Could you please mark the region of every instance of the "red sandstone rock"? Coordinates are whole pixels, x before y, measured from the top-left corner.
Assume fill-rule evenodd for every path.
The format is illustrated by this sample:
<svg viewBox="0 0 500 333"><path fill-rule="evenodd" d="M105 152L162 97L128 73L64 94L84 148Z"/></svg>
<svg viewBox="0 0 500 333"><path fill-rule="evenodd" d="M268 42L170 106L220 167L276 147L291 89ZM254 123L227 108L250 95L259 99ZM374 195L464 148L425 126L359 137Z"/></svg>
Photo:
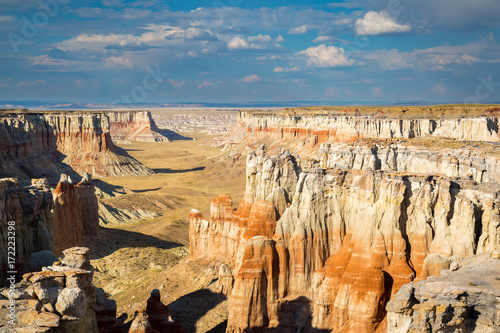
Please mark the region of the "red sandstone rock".
<svg viewBox="0 0 500 333"><path fill-rule="evenodd" d="M235 280L231 294L227 332L255 332L310 329L315 328L343 332L369 333L385 331L385 304L403 285L413 280L417 274L437 274L443 266L432 260L432 254L467 256L475 253L488 251L500 245L497 228L499 203L494 189L466 181L455 180L455 184L439 177L410 176L382 171L323 169L314 163L306 164L299 177L293 178L294 171L284 176L283 171L298 168L297 162L281 163L279 159L269 158L260 150L247 158L247 185L245 197L230 221L223 208L224 196L215 200L217 208L209 221L202 220L204 228L196 228L197 234L190 235L193 245L203 238L210 255L220 260L231 258ZM232 225L241 237L232 240L238 249L218 251L221 244L228 244L229 234L222 225ZM309 314L310 319L295 319L290 310ZM200 215L192 213L192 221L201 219ZM376 160L369 163L376 166Z"/></svg>

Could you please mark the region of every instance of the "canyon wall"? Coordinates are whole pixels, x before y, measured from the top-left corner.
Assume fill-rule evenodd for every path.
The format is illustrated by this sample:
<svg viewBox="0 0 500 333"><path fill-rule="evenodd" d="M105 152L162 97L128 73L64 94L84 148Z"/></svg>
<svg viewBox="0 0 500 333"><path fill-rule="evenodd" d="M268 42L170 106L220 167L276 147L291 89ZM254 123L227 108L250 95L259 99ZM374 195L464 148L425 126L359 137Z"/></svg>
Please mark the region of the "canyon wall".
<svg viewBox="0 0 500 333"><path fill-rule="evenodd" d="M111 112L106 112L110 120L110 132L112 139L116 142L131 142L135 141L156 142L168 142L170 141L168 137L160 133L160 131L157 127L149 111L115 111Z"/></svg>
<svg viewBox="0 0 500 333"><path fill-rule="evenodd" d="M400 119L365 116L342 116L332 115L327 112L306 112L300 113L290 112L268 113L264 112L240 111L238 121L238 131L245 130L249 136L256 138L270 137L279 140L294 139L298 137L315 136L318 143L329 142L352 142L367 138L390 139L406 139L427 137L452 139L466 141L500 142L499 120L496 116L464 118L460 117L446 118L405 118L403 114Z"/></svg>
<svg viewBox="0 0 500 333"><path fill-rule="evenodd" d="M386 304L402 285L437 274L451 262L442 258L467 257L490 251L500 246L500 188L493 173L494 168L466 156L461 161L472 169L486 168L481 177L469 170L452 169L451 178L434 169L435 165L443 165L443 159L435 159L435 164L415 163L416 157L425 152L397 150L389 159L390 151L354 149L348 145L342 147L325 144L319 150L319 156L303 163L299 157L285 151L277 157L267 157L261 148L247 157L247 180L245 196L235 212L229 195L221 195L212 202L209 221L205 220L197 211L191 211L190 228L190 259L207 256L226 262L232 269L234 280L229 296L230 306L227 332L248 332L309 330L343 332L381 332L386 330ZM495 154L483 157L495 165ZM449 163L447 170L458 163Z"/></svg>
<svg viewBox="0 0 500 333"><path fill-rule="evenodd" d="M110 134L110 122L108 117L101 113L80 113L64 112L62 113L13 113L0 116L0 176L15 177L24 179L39 178L48 178L52 182L55 175L74 172L81 174L87 172L94 176L145 175L153 172L113 144Z"/></svg>
<svg viewBox="0 0 500 333"><path fill-rule="evenodd" d="M1 229L0 236L0 273L3 274L7 267L8 261L8 247L13 245L8 245L9 237L14 237L16 253L15 260L16 268L21 268L23 264L27 261L31 254L43 250L51 250L55 247L54 220L52 211L53 207L52 195L48 183L45 179L33 180L32 185L24 187L19 185L16 179L12 178L0 179L0 223ZM15 229L14 233L9 233L9 225L13 225Z"/></svg>
<svg viewBox="0 0 500 333"><path fill-rule="evenodd" d="M14 237L16 254L14 258L18 272L26 271L26 264L33 253L46 250L59 254L64 249L74 246L79 245L84 237L99 237L99 223L97 198L89 174L84 174L83 180L74 186L69 176L63 174L55 190L51 191L47 179L38 179L32 180L32 185L25 187L20 186L15 178L0 179L0 222L2 230L0 240L0 273L7 271L8 257L8 237ZM12 224L15 230L8 230Z"/></svg>

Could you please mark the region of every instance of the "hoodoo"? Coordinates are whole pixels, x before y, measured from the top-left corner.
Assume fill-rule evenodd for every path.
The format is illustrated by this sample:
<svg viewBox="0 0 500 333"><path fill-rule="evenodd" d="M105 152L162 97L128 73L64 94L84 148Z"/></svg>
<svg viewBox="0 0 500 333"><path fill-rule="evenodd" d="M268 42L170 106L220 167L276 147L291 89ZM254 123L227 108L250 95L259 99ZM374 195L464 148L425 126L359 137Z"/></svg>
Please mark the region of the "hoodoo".
<svg viewBox="0 0 500 333"><path fill-rule="evenodd" d="M198 211L192 211L190 221L190 259L206 256L222 261L233 270L234 284L227 286L228 277L224 276L224 289L229 295L229 315L227 332L247 332L309 330L313 329L337 332L383 332L387 330L386 305L402 286L416 280L424 280L431 275L438 275L455 260L490 252L500 247L500 188L497 177L498 157L493 149L488 150L489 141L498 141L498 131L487 122L496 123L496 119L463 120L443 121L426 125L428 132L422 132L423 124L412 123L407 126L430 136L445 133L456 140L468 140L465 134L475 126L485 126L479 141L484 140L480 157L473 155L471 150L451 146L439 151L439 145L447 145L447 139L438 139L434 148L426 151L419 142L403 141L395 142L317 143L323 141L338 141L339 137L350 137L357 140L366 136L411 138L416 135L404 131L405 123L398 120L400 132L394 132L395 119L350 119L332 136L332 128L343 122L345 117L332 117L329 124L329 134L308 147L309 157L313 151L317 157L307 160L285 151L277 156L267 156L262 148L248 154L245 197L233 213L231 198L223 194L212 202L209 221L204 220ZM247 121L255 131L248 131L241 145L254 144L266 135L286 137L284 129L275 131L279 116L251 115ZM309 140L319 134L296 130L294 136L280 143L302 153L304 146L296 143ZM325 124L317 119L299 117L286 126L303 127L310 123ZM460 126L470 128L462 133ZM400 322L407 317L398 314Z"/></svg>

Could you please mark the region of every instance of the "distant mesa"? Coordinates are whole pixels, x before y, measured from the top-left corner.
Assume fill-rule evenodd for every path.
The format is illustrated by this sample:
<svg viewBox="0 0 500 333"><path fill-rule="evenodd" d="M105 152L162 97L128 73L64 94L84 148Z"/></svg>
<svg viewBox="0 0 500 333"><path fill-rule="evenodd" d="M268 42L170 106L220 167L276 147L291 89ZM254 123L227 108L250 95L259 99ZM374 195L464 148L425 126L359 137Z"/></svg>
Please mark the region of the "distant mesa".
<svg viewBox="0 0 500 333"><path fill-rule="evenodd" d="M111 111L106 113L110 119L110 133L113 140L118 143L123 142L133 142L137 141L148 142L170 142L171 140L159 131L149 111Z"/></svg>

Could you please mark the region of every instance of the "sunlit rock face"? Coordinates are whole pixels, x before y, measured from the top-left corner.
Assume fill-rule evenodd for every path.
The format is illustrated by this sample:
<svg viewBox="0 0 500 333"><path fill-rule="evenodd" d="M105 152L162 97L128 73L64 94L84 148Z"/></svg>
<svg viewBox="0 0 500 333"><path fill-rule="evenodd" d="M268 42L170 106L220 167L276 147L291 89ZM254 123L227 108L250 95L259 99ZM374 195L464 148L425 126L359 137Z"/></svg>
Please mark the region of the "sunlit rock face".
<svg viewBox="0 0 500 333"><path fill-rule="evenodd" d="M150 142L168 142L170 141L168 137L160 133L149 111L116 111L112 112L108 112L107 114L110 120L110 133L113 140L118 142L122 141L131 142L137 141Z"/></svg>
<svg viewBox="0 0 500 333"><path fill-rule="evenodd" d="M387 305L387 316L388 328L387 332L392 333L427 332L456 332L489 333L497 332L500 325L498 314L500 310L500 282L497 278L500 274L500 256L498 250L491 253L486 253L462 260L451 260L450 269L443 270L440 277L434 277L415 283L407 284L401 288Z"/></svg>
<svg viewBox="0 0 500 333"><path fill-rule="evenodd" d="M247 134L258 138L269 137L279 140L284 140L308 136L316 136L318 143L331 142L352 142L367 138L390 139L398 138L409 139L423 137L446 138L467 141L500 142L498 117L454 118L402 118L402 119L347 115L343 116L316 113L292 114L281 113L265 114L257 112L249 112L241 111L239 115L238 126L246 130Z"/></svg>
<svg viewBox="0 0 500 333"><path fill-rule="evenodd" d="M329 156L330 146L313 162L300 163L300 158L286 152L276 157L267 157L261 148L247 157L247 184L245 197L231 217L231 204L229 196L220 196L212 203L210 221L205 221L197 211L191 213L191 258L207 255L226 262L233 269L234 281L231 291L227 332L246 332L312 330L342 332L381 332L386 330L386 304L401 287L415 279L424 279L446 267L449 262L435 258L468 257L500 247L498 185L494 182L479 182L469 179L395 171L389 169L353 167L339 168L337 161Z"/></svg>
<svg viewBox="0 0 500 333"><path fill-rule="evenodd" d="M0 140L2 144L0 151L0 174L10 176L29 178L51 177L63 173L75 172L81 175L86 172L94 176L105 176L140 175L153 174L150 170L115 146L110 136L110 122L108 116L102 113L94 113L51 112L47 113L17 113L2 115L0 119Z"/></svg>

